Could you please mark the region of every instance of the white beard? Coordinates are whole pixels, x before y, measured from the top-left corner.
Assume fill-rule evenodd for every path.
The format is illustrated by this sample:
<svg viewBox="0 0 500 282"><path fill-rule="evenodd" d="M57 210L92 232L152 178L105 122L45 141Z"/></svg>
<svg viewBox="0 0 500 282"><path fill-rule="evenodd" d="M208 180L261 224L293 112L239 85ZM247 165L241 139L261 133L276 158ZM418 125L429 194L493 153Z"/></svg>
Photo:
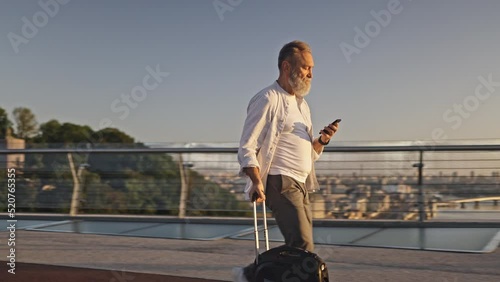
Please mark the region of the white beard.
<svg viewBox="0 0 500 282"><path fill-rule="evenodd" d="M311 85L310 83L306 83L306 81L300 78L297 72L293 72L290 77L289 76L288 82L292 88L293 91L295 95L301 98L302 98L309 94Z"/></svg>

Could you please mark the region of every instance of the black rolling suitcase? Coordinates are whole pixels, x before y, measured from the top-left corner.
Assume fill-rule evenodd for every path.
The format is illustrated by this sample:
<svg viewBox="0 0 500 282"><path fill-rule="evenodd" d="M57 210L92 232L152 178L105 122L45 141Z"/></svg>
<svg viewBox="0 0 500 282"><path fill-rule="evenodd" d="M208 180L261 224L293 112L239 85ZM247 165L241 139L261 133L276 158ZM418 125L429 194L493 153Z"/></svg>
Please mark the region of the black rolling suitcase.
<svg viewBox="0 0 500 282"><path fill-rule="evenodd" d="M255 245L256 258L255 261L255 282L328 282L329 278L328 271L325 263L317 254L304 250L284 245L271 249L269 247L267 223L265 202L263 205L264 234L266 246L266 251L261 254L259 252L259 238L258 233L256 200L253 203L254 223Z"/></svg>

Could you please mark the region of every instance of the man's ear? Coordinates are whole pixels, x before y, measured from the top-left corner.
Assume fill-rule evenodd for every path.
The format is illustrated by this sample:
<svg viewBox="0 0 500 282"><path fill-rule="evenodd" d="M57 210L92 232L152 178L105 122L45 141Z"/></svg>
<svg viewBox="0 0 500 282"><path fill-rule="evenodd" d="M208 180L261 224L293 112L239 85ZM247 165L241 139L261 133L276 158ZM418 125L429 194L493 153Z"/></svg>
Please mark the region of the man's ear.
<svg viewBox="0 0 500 282"><path fill-rule="evenodd" d="M285 59L282 63L282 69L285 73L289 73L291 68L291 64L287 61Z"/></svg>

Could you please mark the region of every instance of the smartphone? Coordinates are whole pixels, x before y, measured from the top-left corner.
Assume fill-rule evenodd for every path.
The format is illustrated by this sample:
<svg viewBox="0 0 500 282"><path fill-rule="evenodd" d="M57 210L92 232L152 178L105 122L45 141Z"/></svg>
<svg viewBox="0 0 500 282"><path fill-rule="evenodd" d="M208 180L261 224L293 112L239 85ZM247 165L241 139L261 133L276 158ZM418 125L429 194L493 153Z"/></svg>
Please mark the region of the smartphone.
<svg viewBox="0 0 500 282"><path fill-rule="evenodd" d="M341 122L342 119L337 119L333 122L332 123L332 124L336 124L340 122ZM326 135L326 132L323 131L325 130L321 130L319 134L322 134L324 132Z"/></svg>

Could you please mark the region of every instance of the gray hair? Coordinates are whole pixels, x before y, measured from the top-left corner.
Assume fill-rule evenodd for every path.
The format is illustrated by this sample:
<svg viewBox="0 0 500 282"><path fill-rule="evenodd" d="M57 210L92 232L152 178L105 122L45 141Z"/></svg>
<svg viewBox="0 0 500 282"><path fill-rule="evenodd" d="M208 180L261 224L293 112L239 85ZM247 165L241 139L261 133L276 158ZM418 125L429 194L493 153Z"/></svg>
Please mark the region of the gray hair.
<svg viewBox="0 0 500 282"><path fill-rule="evenodd" d="M281 66L283 62L284 61L288 61L293 66L295 65L297 57L297 55L303 52L310 52L311 54L311 49L309 45L303 41L295 40L284 45L280 51L279 53L278 62L278 67L281 72Z"/></svg>

